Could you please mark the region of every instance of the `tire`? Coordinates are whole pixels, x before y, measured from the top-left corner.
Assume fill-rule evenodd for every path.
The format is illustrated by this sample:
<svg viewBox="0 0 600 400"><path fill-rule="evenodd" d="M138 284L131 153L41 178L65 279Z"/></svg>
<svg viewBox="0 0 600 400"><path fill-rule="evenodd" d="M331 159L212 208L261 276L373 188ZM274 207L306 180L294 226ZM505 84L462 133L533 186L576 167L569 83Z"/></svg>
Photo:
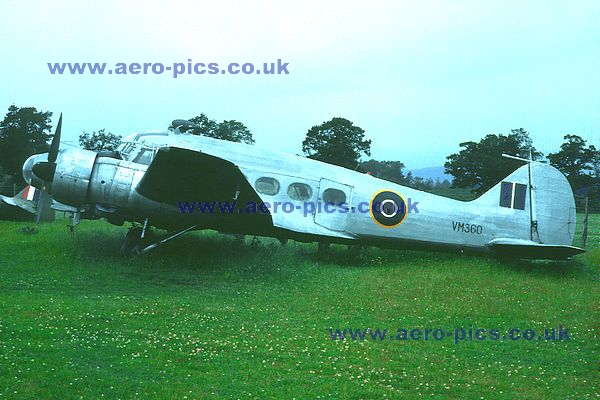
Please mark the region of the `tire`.
<svg viewBox="0 0 600 400"><path fill-rule="evenodd" d="M138 227L133 228L129 229L121 245L120 250L121 255L128 257L131 256L139 255L144 246L143 247L143 243L147 238L141 239L142 228Z"/></svg>

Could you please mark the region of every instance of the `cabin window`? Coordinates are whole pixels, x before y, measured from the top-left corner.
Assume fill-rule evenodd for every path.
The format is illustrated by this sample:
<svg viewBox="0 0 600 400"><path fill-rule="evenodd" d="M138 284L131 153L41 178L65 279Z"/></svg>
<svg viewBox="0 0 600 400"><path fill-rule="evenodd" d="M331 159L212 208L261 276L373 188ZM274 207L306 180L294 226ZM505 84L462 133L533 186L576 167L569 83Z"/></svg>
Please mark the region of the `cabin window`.
<svg viewBox="0 0 600 400"><path fill-rule="evenodd" d="M287 193L290 198L294 200L303 201L308 200L312 195L312 190L310 186L303 183L296 182L289 185Z"/></svg>
<svg viewBox="0 0 600 400"><path fill-rule="evenodd" d="M347 202L346 201L346 195L342 190L331 188L327 188L323 193L323 202L326 203L332 203L336 205Z"/></svg>
<svg viewBox="0 0 600 400"><path fill-rule="evenodd" d="M268 177L262 177L256 180L255 186L257 191L262 194L269 195L275 195L279 192L280 186L279 182L276 179Z"/></svg>
<svg viewBox="0 0 600 400"><path fill-rule="evenodd" d="M141 151L136 157L133 161L134 162L139 164L150 165L151 162L153 158L153 150L148 148L145 148L141 150Z"/></svg>
<svg viewBox="0 0 600 400"><path fill-rule="evenodd" d="M527 185L518 183L508 182L502 182L501 184L499 205L502 207L524 210L525 208L526 195Z"/></svg>

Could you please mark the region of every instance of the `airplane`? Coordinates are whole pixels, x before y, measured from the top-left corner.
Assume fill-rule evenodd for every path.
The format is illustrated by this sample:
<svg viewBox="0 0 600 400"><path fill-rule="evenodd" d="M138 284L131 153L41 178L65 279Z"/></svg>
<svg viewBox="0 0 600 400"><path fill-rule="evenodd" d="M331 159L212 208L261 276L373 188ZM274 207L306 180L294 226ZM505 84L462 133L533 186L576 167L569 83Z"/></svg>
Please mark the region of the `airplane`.
<svg viewBox="0 0 600 400"><path fill-rule="evenodd" d="M207 229L236 234L274 237L284 242L288 240L411 249L453 251L535 259L567 259L586 250L572 246L576 221L574 197L568 181L558 170L550 165L516 157L524 164L478 198L467 202L451 199L403 186L362 173L310 159L248 144L230 142L186 133L194 125L185 120L173 120L172 131L156 133L136 133L126 137L116 151L95 152L76 148L60 149L62 113L49 152L28 157L23 166L23 176L28 183L53 195L55 207L73 214L73 220L105 218L109 223L121 226L128 220L133 226L125 236L120 249L125 256L145 253L189 231ZM211 212L186 212L185 202L192 204L236 204L232 210L215 209ZM167 230L168 234L162 239L154 238L152 227ZM257 205L260 212L246 212L244 206Z"/></svg>

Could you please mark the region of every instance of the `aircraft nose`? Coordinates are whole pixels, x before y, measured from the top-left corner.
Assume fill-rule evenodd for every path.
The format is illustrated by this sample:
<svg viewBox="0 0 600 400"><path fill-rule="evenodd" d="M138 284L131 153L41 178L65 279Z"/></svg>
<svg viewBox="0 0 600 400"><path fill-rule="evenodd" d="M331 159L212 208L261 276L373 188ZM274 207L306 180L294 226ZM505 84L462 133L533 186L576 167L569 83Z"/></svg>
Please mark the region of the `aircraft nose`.
<svg viewBox="0 0 600 400"><path fill-rule="evenodd" d="M48 153L44 153L40 154L36 154L31 156L24 162L22 171L24 180L29 184L35 186L32 181L36 180L34 178L33 169L34 165L40 162L48 162Z"/></svg>

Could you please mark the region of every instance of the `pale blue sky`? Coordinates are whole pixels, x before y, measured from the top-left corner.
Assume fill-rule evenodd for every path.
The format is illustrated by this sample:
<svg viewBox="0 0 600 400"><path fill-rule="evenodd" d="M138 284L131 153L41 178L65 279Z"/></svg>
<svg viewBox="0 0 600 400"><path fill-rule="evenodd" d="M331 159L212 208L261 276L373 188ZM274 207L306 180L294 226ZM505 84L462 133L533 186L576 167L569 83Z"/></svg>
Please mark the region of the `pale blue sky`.
<svg viewBox="0 0 600 400"><path fill-rule="evenodd" d="M123 136L135 131L164 130L173 119L193 117L203 111L215 120L234 119L244 122L252 131L258 145L298 154L307 129L335 116L346 117L365 130L372 142L373 158L403 161L409 169L443 165L446 156L457 151L460 141L478 140L488 133L509 133L511 128L523 127L531 133L535 146L545 153L557 150L565 134L578 134L596 145L600 144L600 1L406 2L277 2L257 1L165 2L3 1L0 16L0 112L3 116L11 104L55 112L54 123L63 111L65 140L75 142L80 132L104 129ZM183 75L174 80L170 75L50 75L46 62L164 63L187 62L188 58L201 63L270 62L280 59L289 63L289 75Z"/></svg>

